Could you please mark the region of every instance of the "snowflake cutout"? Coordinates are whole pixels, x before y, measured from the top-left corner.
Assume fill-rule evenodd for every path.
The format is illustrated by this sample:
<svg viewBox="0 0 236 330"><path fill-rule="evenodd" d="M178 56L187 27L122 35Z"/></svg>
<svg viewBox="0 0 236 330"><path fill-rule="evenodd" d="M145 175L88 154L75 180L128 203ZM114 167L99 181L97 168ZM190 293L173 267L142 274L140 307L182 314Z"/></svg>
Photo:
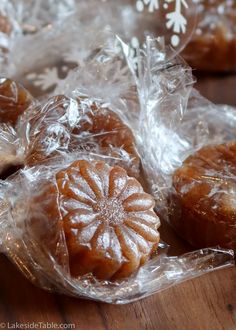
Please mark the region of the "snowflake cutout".
<svg viewBox="0 0 236 330"><path fill-rule="evenodd" d="M142 0L144 1L138 0L136 3L136 7L139 12L142 12L144 10L145 6L145 5L149 7L148 8L149 12L154 12L154 11L159 9L159 0Z"/></svg>
<svg viewBox="0 0 236 330"><path fill-rule="evenodd" d="M175 9L173 12L169 13L166 15L167 21L166 26L168 29L172 29L175 34L171 36L171 42L172 46L176 47L178 46L180 42L180 37L177 35L181 33L186 34L187 20L182 13L182 9L183 7L187 9L188 5L186 1L184 0L166 0L167 3L171 3L171 2L175 1Z"/></svg>
<svg viewBox="0 0 236 330"><path fill-rule="evenodd" d="M183 15L181 11L182 4L185 8L188 8L188 6L185 0L176 0L175 11L167 14L166 16L167 20L167 24L166 25L168 29L172 28L175 33L186 33L186 29L187 21L185 17ZM172 2L174 0L165 0L168 2Z"/></svg>
<svg viewBox="0 0 236 330"><path fill-rule="evenodd" d="M46 68L43 72L43 73L37 75L36 73L31 73L26 76L26 78L30 81L32 81L34 86L39 87L40 87L42 91L45 91L52 87L57 85L58 83L59 78L58 75L58 71L56 67L52 67L54 68Z"/></svg>
<svg viewBox="0 0 236 330"><path fill-rule="evenodd" d="M171 44L174 48L175 47L179 46L180 40L180 33L185 34L187 29L187 20L184 16L183 12L182 11L183 8L187 9L188 7L187 0L164 0L163 9L167 10L170 3L175 3L175 10L166 14L166 25L167 29L171 29L173 31L173 35L171 37ZM139 12L143 12L146 6L147 8L148 6L148 10L150 13L156 11L154 10L159 10L160 5L159 0L137 0L136 3L136 7Z"/></svg>
<svg viewBox="0 0 236 330"><path fill-rule="evenodd" d="M83 65L84 61L90 56L91 51L86 50L82 51L81 49L74 48L69 51L62 54L62 60L64 65L60 66L60 68L55 66L51 68L47 67L40 73L32 72L26 75L26 79L31 82L33 86L37 87L43 92L48 91L48 90L58 86L59 81L65 79L70 71L74 68ZM72 68L71 64L75 64Z"/></svg>

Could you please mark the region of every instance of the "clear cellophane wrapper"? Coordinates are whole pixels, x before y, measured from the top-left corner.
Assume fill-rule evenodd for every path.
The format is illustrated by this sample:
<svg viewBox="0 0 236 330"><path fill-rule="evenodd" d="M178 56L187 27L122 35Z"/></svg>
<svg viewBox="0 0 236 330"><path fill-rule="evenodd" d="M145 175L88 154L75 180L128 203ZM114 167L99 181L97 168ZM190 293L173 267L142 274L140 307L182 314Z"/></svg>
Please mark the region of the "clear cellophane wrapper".
<svg viewBox="0 0 236 330"><path fill-rule="evenodd" d="M17 155L22 169L7 179L1 181L1 196L0 239L1 249L29 280L44 289L78 297L119 304L131 302L158 292L183 281L217 269L234 265L234 251L216 247L195 251L179 256L168 257L165 243L160 243L156 253L138 270L129 277L121 280L99 280L90 274L75 277L71 275L68 250L64 230L60 225L62 218L61 212L62 206L58 195L56 174L77 160L96 161L104 160L109 165L118 165L143 182L147 190L152 193L156 201L156 211L164 219L168 209L168 193L171 186L171 175L187 156L203 145L233 138L235 133L234 114L229 108L219 109L201 97L192 88L193 80L190 68L161 43L148 37L143 49L138 51L134 62L130 47L119 38L110 35L100 50L86 59L79 68L69 73L65 81L60 83L55 93L59 95L42 102L34 101L19 119L15 127L5 124L1 131L1 152L4 157L4 145L10 150L13 158ZM110 111L125 124L125 131L129 139L128 146L122 139L124 126L94 133L89 126L83 126L85 122L90 124L94 122L96 109L103 111ZM117 247L111 239L102 242L102 249L116 251ZM111 142L107 143L99 139L104 136ZM131 241L131 253L135 254L134 246ZM110 262L114 263L111 254ZM49 184L50 189L45 188Z"/></svg>
<svg viewBox="0 0 236 330"><path fill-rule="evenodd" d="M195 7L192 1L184 2L177 0L173 2L166 0L161 3L157 1L128 0L110 1L97 0L77 1L54 0L46 1L3 0L0 10L5 20L0 27L0 49L2 44L6 44L0 67L1 74L22 82L34 97L41 98L46 95L52 94L60 81L66 78L69 72L82 64L85 59L98 50L104 43L97 31L112 31L122 36L123 40L127 42L132 49L132 55L135 60L136 49L145 41L145 34L163 38L166 44L171 44L176 51L180 51L191 37L195 21L193 15L189 18Z"/></svg>
<svg viewBox="0 0 236 330"><path fill-rule="evenodd" d="M45 28L48 28L57 22L58 24L74 13L75 7L75 2L71 0L66 1L62 0L57 1L53 0L50 0L46 2L41 0L37 1L29 0L30 1L19 0L2 0L0 4L0 62L1 72L7 71L6 66L10 65L9 55L16 51L15 44L19 38L24 41L24 35L34 34Z"/></svg>
<svg viewBox="0 0 236 330"><path fill-rule="evenodd" d="M236 5L235 1L217 0L210 1L204 0L197 0L198 19L195 32L194 33L191 40L183 52L183 56L192 67L203 71L226 72L236 70Z"/></svg>

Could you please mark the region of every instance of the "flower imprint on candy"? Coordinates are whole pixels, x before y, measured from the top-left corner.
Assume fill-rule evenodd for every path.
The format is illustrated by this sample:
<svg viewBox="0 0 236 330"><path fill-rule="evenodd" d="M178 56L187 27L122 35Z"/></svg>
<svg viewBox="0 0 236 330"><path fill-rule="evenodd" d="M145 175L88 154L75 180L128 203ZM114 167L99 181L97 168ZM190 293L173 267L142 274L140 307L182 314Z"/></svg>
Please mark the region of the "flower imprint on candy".
<svg viewBox="0 0 236 330"><path fill-rule="evenodd" d="M125 170L118 166L112 167L101 161L88 162L84 160L74 162L69 168L58 173L56 178L60 199L64 229L70 260L70 267L72 276L78 276L90 273L100 279L119 279L129 276L143 264L157 248L159 241L158 228L161 222L153 210L154 204L154 198L143 191L141 184L135 179L128 176Z"/></svg>

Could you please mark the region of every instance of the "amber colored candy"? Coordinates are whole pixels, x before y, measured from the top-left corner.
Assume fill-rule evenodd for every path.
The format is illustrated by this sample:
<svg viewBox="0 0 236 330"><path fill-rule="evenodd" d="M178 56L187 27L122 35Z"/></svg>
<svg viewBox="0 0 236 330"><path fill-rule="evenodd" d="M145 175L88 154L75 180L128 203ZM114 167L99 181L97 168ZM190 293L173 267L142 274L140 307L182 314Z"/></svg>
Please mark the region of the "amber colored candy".
<svg viewBox="0 0 236 330"><path fill-rule="evenodd" d="M88 162L84 160L80 160L75 162L67 168L57 173L56 178L58 190L58 197L69 257L71 275L75 277L92 273L97 279L112 280L128 277L149 259L151 255L157 248L159 240L158 228L160 224L159 219L153 210L154 202L153 197L144 192L140 183L135 179L128 176L126 171L118 166L112 167L101 161Z"/></svg>
<svg viewBox="0 0 236 330"><path fill-rule="evenodd" d="M11 34L12 30L12 25L7 17L0 12L0 32L5 34L9 36Z"/></svg>
<svg viewBox="0 0 236 330"><path fill-rule="evenodd" d="M65 267L69 272L68 261L68 257L63 230L63 225L61 219L60 206L58 202L58 195L57 186L53 183L55 182L47 181L46 185L43 177L41 183L39 180L37 187L31 195L27 207L28 209L27 222L25 230L27 231L27 238L29 241L27 244L28 249L33 248L39 256L41 250L48 255L50 255L59 265ZM44 266L46 270L46 259L44 256ZM31 242L34 242L33 246L31 248Z"/></svg>
<svg viewBox="0 0 236 330"><path fill-rule="evenodd" d="M69 110L75 106L73 100L61 95L50 98L43 107L37 105L33 112L29 113L29 116L26 115L24 121L29 123L30 128L31 127L29 135L30 143L25 161L25 164L29 166L33 166L43 162L48 159L58 155L64 151L70 151L68 149L71 137L71 129L69 118L71 110ZM73 113L73 116L77 117L79 113Z"/></svg>
<svg viewBox="0 0 236 330"><path fill-rule="evenodd" d="M114 163L123 165L126 161L126 167L130 175L138 177L140 172L140 160L135 147L135 143L133 134L130 128L119 118L117 114L107 108L100 106L95 102L85 99L74 100L62 95L58 95L50 99L47 104L47 109L42 111L41 117L32 119L34 122L32 126L36 126L36 134L31 133L31 150L28 157L27 164L33 165L47 158L53 157L57 152L70 151L79 151L90 152L101 155L104 155L114 159Z"/></svg>
<svg viewBox="0 0 236 330"><path fill-rule="evenodd" d="M171 200L170 217L171 223L180 236L196 247L200 248L219 245L219 246L236 250L236 151L236 142L219 145L204 147L195 154L191 156L184 162L183 166L176 171L173 176L173 186L175 191L172 196Z"/></svg>
<svg viewBox="0 0 236 330"><path fill-rule="evenodd" d="M75 137L83 135L83 145L86 149L87 145L93 152L93 146L95 145L99 146L98 151L103 149L103 153L116 159L121 159L121 161L115 162L123 166L122 160L126 160L128 164L127 170L129 175L135 176L139 176L140 166L140 160L136 150L134 136L131 130L119 117L116 113L105 107L99 107L95 102L91 103L89 111L87 111L86 115L75 128L72 133ZM73 143L76 147L77 137L72 141L71 145L73 148ZM82 104L88 100L79 99L79 104ZM96 147L94 151L96 152Z"/></svg>
<svg viewBox="0 0 236 330"><path fill-rule="evenodd" d="M217 27L214 32L213 36L207 38L203 32L203 36L196 36L189 44L185 50L182 55L193 69L197 69L203 71L213 71L217 72L224 71L232 71L236 70L236 38L230 39L232 40L227 39L227 27L226 29L223 24Z"/></svg>
<svg viewBox="0 0 236 330"><path fill-rule="evenodd" d="M214 1L205 0L198 4L200 11L199 16L198 14L199 21L194 34L191 40L183 52L182 55L193 68L204 71L229 71L236 70L236 1L229 2L231 1L213 0Z"/></svg>
<svg viewBox="0 0 236 330"><path fill-rule="evenodd" d="M0 81L0 123L9 123L15 125L20 115L22 115L29 106L33 100L32 96L30 94L24 87L17 83L9 79L1 78Z"/></svg>

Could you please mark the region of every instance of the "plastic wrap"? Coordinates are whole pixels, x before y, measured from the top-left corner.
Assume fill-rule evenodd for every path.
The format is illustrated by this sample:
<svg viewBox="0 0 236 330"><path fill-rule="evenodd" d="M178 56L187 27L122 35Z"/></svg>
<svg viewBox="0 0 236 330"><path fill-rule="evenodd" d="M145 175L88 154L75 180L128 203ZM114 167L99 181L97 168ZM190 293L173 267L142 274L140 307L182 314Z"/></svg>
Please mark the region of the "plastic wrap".
<svg viewBox="0 0 236 330"><path fill-rule="evenodd" d="M33 96L38 98L45 97L48 95L52 95L59 82L67 77L68 73L75 68L83 64L84 61L98 51L102 46L107 38L106 33L101 31L97 32L90 29L90 27L80 24L75 16L69 20L65 20L52 27L45 28L34 35L28 35L16 39L13 47L8 57L9 65L1 70L6 75L22 82L26 88L30 91ZM28 52L32 55L25 61L25 57Z"/></svg>
<svg viewBox="0 0 236 330"><path fill-rule="evenodd" d="M157 211L161 218L169 221L180 236L196 247L206 247L218 244L223 247L235 249L235 208L234 204L235 188L235 143L236 139L235 128L235 109L225 106L216 106L207 101L191 88L191 73L185 63L181 61L169 62L164 70L156 65L148 55L155 56L155 46L153 52L151 40L148 51L143 53L143 62L139 69L137 81L141 94L140 102L143 108L140 123L145 122L145 128L142 124L140 128L141 144L146 147L139 149L144 168L157 201L161 203L161 207ZM168 75L168 79L163 80L163 72Z"/></svg>
<svg viewBox="0 0 236 330"><path fill-rule="evenodd" d="M155 40L148 38L144 50L140 50L135 64L130 54L132 50L118 37L110 37L100 51L85 61L83 65L68 75L67 79L58 86L59 95L41 103L35 101L19 118L13 134L23 148L23 158L22 169L1 182L0 196L1 200L0 233L1 251L9 257L28 279L45 289L78 297L113 303L127 303L147 296L188 279L216 269L233 265L233 251L219 248L204 249L176 257L168 257L164 245L160 243L157 251L159 218L152 212L153 202L151 196L146 194L132 176L136 176L156 198L156 212L162 217L167 207L169 190L171 186L171 174L188 154L211 139L228 139L235 128L231 122L217 120L223 113L196 95L188 103L193 81L189 67L181 60L168 55L167 50ZM95 226L91 213L82 213L81 208L88 210L94 197L98 201L94 209L99 215L103 228ZM76 272L72 263L72 252L74 248L81 257L76 260ZM2 131L1 140L3 144L10 138ZM211 121L201 121L201 116L206 120L211 113ZM67 223L73 230L68 233ZM13 130L10 124L5 124L8 128ZM105 118L99 118L105 111ZM212 121L212 112L216 119Z"/></svg>
<svg viewBox="0 0 236 330"><path fill-rule="evenodd" d="M81 1L76 3L76 13L80 16L80 21L84 22L93 19L97 24L101 26L101 20L105 26L109 27L114 32L122 36L125 41L130 44L131 48L135 48L143 43L147 35L151 35L157 38L163 38L166 44L172 46L176 51L180 51L186 44L189 40L195 27L195 15L193 14L195 9L195 3L192 1L175 0L171 1L167 0L160 1L156 0L123 0L115 1L90 0L85 2ZM83 12L83 18L79 15ZM97 15L94 14L95 7ZM191 14L191 20L189 19Z"/></svg>
<svg viewBox="0 0 236 330"><path fill-rule="evenodd" d="M195 154L191 156L184 162L183 166L174 173L173 180L174 191L171 197L171 209L170 216L171 222L182 237L189 241L193 245L198 247L211 246L218 244L223 247L236 249L235 214L235 155L236 143L234 141L223 144L203 147Z"/></svg>
<svg viewBox="0 0 236 330"><path fill-rule="evenodd" d="M58 95L48 99L45 103L41 104L33 99L28 103L28 99L24 106L18 107L22 112L16 113L16 106L13 106L15 116L13 121L9 113L10 108L8 104L12 105L12 99L9 98L7 103L3 93L11 87L12 96L17 102L22 101L19 96L22 87L10 80L2 79L0 86L2 97L0 100L2 115L6 122L1 126L1 168L0 175L3 179L13 166L24 167L46 162L53 158L61 155L65 155L69 152L84 152L98 154L102 155L113 163L121 163L123 167L127 168L128 172L134 176L140 177L141 168L141 164L139 156L135 146L135 139L131 130L119 117L113 110L112 104L106 103L105 99L101 99L90 97L83 95L72 98L64 95ZM122 102L123 99L118 89L116 96ZM113 91L115 94L115 85Z"/></svg>
<svg viewBox="0 0 236 330"><path fill-rule="evenodd" d="M236 41L235 37L236 33L236 5L235 1L217 0L210 1L204 0L196 0L199 16L196 30L192 38L192 39L183 52L184 57L193 68L205 71L235 71L236 67Z"/></svg>
<svg viewBox="0 0 236 330"><path fill-rule="evenodd" d="M4 57L3 65L0 65L0 74L22 82L28 88L32 95L38 98L52 94L60 81L67 77L69 71L82 64L84 60L103 45L104 41L103 33L110 30L119 35L132 47L132 56L135 62L137 48L143 43L147 34L162 38L163 43L172 45L176 51L181 51L190 38L194 27L194 19L188 20L189 15L193 12L194 5L192 1L177 0L173 2L167 1L160 2L155 0L147 2L126 0L114 1L91 0L87 1L54 1L34 1L11 0L3 2L2 7L6 14L18 28L11 37L7 36L8 42L12 40Z"/></svg>
<svg viewBox="0 0 236 330"><path fill-rule="evenodd" d="M58 232L57 243L57 256L49 250L49 246L45 244L45 231L47 234L52 232L54 223L50 223L41 216L39 227L35 233L31 223L32 219L30 215L36 217L37 213L43 214L43 208L50 199L50 196L36 208L33 214L30 208L33 197L37 198L37 191L43 192L42 187L48 179L53 184L55 184L55 177L52 168L41 168L36 168L32 171L25 171L14 185L15 189L15 201L11 206L11 212L6 212L1 217L1 231L3 230L8 233L2 243L2 250L15 264L30 281L44 289L78 297L112 303L122 304L131 302L145 297L188 279L198 276L213 270L233 265L233 254L231 250L216 249L208 249L202 250L177 257L168 257L164 254L157 255L140 268L139 272L130 277L125 280L113 281L100 281L90 275L74 278L70 275L68 261L68 253L66 249L63 232ZM56 170L65 168L66 163L60 162L62 164L55 166ZM58 261L58 253L64 257L63 260ZM5 203L9 201L13 202L13 198L5 199ZM19 196L19 189L22 191ZM53 195L53 202L56 197ZM44 232L40 226L43 226ZM6 220L8 223L6 228Z"/></svg>
<svg viewBox="0 0 236 330"><path fill-rule="evenodd" d="M39 31L43 28L47 27L58 22L64 21L66 19L74 12L76 4L74 0L51 0L47 1L39 0L36 1L32 0L2 0L0 7L1 12L13 22L18 25L18 29L24 34L28 34L35 33Z"/></svg>
<svg viewBox="0 0 236 330"><path fill-rule="evenodd" d="M15 45L15 43L18 38L24 38L24 35L37 33L43 29L50 29L51 27L64 21L75 11L75 4L74 0L57 0L59 1L51 0L47 1L39 0L36 1L32 0L2 0L0 4L0 62L1 70L5 68L5 66L10 65L10 62L8 56L13 52L17 50L11 48ZM17 52L19 51L18 47Z"/></svg>

